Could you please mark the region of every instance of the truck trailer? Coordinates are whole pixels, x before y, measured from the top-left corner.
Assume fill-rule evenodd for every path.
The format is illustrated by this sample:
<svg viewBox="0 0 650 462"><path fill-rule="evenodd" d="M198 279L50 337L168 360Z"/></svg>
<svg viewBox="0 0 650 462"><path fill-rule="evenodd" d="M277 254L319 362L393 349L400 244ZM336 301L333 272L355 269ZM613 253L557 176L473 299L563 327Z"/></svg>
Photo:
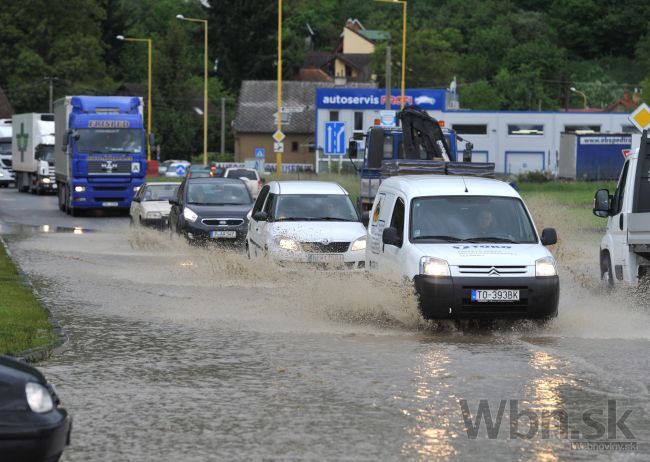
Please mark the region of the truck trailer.
<svg viewBox="0 0 650 462"><path fill-rule="evenodd" d="M12 141L12 129L11 118L0 119L0 186L7 187L14 181L14 175L12 165L11 145Z"/></svg>
<svg viewBox="0 0 650 462"><path fill-rule="evenodd" d="M140 97L92 96L67 96L55 102L55 151L56 181L58 188L58 205L61 210L73 215L84 209L118 208L128 211L134 194L143 183L146 174L145 133L143 123L143 103Z"/></svg>
<svg viewBox="0 0 650 462"><path fill-rule="evenodd" d="M12 116L13 137L12 150L12 166L14 171L16 188L21 192L30 192L37 194L56 191L56 184L54 174L54 114L25 113Z"/></svg>

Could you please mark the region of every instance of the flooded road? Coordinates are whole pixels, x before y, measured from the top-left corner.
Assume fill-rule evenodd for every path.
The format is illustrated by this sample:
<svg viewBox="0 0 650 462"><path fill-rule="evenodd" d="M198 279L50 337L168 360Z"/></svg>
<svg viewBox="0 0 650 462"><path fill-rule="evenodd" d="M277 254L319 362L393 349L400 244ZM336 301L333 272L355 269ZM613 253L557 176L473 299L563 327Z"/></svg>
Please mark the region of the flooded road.
<svg viewBox="0 0 650 462"><path fill-rule="evenodd" d="M434 325L420 319L413 296L404 288L384 286L359 275L282 271L268 264L250 262L242 255L187 246L183 241L155 231L129 228L126 216L69 218L56 208L56 198L19 195L12 190L0 190L0 230L21 267L27 272L71 339L66 351L38 366L56 386L74 421L72 444L64 454L64 461L115 460L255 460L259 459L356 460L649 460L650 454L650 310L647 296L630 291L603 292L598 279L597 256L598 232L575 227L567 211L540 200L528 201L539 227L556 226L561 241L554 250L560 263L562 292L558 318L545 327L529 323L503 324L489 330ZM635 451L611 446L615 443L635 443Z"/></svg>

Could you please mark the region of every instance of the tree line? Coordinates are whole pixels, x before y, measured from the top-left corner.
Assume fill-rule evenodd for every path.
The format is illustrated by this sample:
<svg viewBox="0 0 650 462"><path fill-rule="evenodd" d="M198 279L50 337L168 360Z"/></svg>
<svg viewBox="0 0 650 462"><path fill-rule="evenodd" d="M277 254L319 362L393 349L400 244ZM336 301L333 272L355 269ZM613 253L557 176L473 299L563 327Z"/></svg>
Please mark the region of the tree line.
<svg viewBox="0 0 650 462"><path fill-rule="evenodd" d="M209 96L214 108L218 108L222 97L227 101L226 121L229 128L242 79L275 79L277 68L277 1L262 0L186 0L3 0L0 16L0 84L17 112L47 111L49 106L48 79L53 77L54 98L72 94L112 94L123 83L147 83L146 43L117 41L116 35L153 39L153 119L158 141L163 145L163 158L185 157L202 151L202 118L194 109L203 94L203 29L200 24L176 20L176 14L208 20ZM408 0L406 85L410 87L447 87L455 76L462 108L505 110L548 110L583 107L583 97L569 90L572 86L586 94L589 107L604 107L622 96L624 91L637 91L648 100L650 84L650 4L628 0L553 0L539 3L530 0ZM371 65L379 85L383 85L386 45L393 47L393 85L399 85L401 59L402 7L398 4L345 0L283 0L283 67L285 79L293 77L310 51L332 51L348 18L358 18L366 28L389 31L392 39L379 44ZM213 110L210 114L209 151L218 151L220 114ZM226 148L232 153L233 141L228 129Z"/></svg>

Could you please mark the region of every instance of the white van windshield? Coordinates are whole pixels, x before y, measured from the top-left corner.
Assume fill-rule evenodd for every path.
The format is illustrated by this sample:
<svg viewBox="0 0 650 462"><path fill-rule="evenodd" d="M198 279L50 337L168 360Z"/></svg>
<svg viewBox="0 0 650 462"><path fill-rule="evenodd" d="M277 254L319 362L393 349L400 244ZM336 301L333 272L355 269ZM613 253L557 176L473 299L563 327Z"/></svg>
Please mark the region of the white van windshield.
<svg viewBox="0 0 650 462"><path fill-rule="evenodd" d="M512 197L466 196L439 196L417 198L413 200L410 215L410 238L412 242L483 242L536 243L537 237L531 221L520 199Z"/></svg>

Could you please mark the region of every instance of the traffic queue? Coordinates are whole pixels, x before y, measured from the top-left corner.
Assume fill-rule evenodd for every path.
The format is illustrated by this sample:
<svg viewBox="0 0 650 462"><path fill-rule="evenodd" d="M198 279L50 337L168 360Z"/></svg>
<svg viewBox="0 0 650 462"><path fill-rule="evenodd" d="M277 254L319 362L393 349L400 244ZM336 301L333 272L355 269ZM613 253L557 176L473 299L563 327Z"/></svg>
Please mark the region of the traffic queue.
<svg viewBox="0 0 650 462"><path fill-rule="evenodd" d="M294 270L306 267L332 271L364 271L376 278L397 283L409 280L419 297L421 314L427 319L483 319L518 318L547 320L556 316L559 302L559 280L553 256L546 247L557 242L556 230L549 228L538 234L530 213L518 193L510 184L495 179L457 175L420 174L395 176L381 183L371 208L369 223L365 226L347 191L337 183L322 181L272 181L262 187L257 197L253 196L242 179L188 176L180 183L146 183L138 192L131 207L132 225L151 225L184 239L191 245L217 246L243 252L251 259L268 259L279 266Z"/></svg>

